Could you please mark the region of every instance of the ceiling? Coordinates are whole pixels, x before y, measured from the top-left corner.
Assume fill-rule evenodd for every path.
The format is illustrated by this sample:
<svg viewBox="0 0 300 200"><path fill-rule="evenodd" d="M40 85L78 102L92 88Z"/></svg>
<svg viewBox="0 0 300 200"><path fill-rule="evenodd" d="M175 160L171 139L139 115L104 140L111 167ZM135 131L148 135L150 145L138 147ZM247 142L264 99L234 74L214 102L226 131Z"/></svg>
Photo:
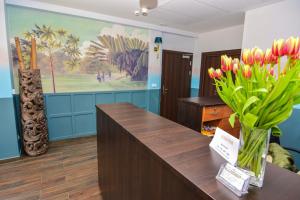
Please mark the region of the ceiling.
<svg viewBox="0 0 300 200"><path fill-rule="evenodd" d="M36 1L54 4L98 13L140 21L158 25L165 26L198 33L214 30L231 26L243 24L245 11L281 1L283 0L158 0L158 7L149 12L148 16L135 16L133 12L139 8L139 0L33 0Z"/></svg>

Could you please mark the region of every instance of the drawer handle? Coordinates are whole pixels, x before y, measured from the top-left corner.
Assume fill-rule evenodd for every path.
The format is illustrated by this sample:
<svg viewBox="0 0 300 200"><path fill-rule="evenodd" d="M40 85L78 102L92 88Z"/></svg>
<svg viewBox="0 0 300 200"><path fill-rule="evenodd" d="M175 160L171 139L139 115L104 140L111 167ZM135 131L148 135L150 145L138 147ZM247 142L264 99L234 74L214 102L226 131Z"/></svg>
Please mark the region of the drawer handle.
<svg viewBox="0 0 300 200"><path fill-rule="evenodd" d="M220 113L216 111L208 113L211 115L218 115Z"/></svg>

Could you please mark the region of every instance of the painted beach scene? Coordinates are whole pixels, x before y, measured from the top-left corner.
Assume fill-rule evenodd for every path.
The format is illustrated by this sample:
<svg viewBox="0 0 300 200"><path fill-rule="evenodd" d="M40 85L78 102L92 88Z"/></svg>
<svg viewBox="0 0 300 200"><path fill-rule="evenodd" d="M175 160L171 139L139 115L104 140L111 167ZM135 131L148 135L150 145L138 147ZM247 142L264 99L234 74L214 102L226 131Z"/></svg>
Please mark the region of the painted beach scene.
<svg viewBox="0 0 300 200"><path fill-rule="evenodd" d="M148 74L148 63L149 31L145 29L121 25L87 18L79 17L15 6L7 6L8 36L10 40L11 58L15 82L15 89L18 85L17 74L18 62L14 38L19 37L20 39L25 65L29 67L29 62L31 47L31 38L34 37L37 42L37 59L38 67L41 71L42 83L44 92L51 93L98 91L129 90L146 89Z"/></svg>

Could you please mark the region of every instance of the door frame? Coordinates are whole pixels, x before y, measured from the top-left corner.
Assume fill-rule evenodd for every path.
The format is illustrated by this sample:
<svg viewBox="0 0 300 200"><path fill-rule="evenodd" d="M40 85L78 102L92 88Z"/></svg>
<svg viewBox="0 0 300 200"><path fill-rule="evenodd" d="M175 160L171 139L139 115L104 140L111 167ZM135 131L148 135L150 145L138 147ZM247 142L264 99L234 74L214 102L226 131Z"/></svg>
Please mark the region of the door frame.
<svg viewBox="0 0 300 200"><path fill-rule="evenodd" d="M204 79L207 72L208 73L206 69L205 71L205 62L208 56L216 56L226 54L230 52L232 54L236 54L240 53L241 55L241 49L232 49L228 50L225 50L209 52L202 52L201 56L200 73L199 89L198 96L203 96L204 94L204 84L201 83L204 83ZM215 66L218 67L222 67L220 66Z"/></svg>
<svg viewBox="0 0 300 200"><path fill-rule="evenodd" d="M160 96L160 114L162 117L162 111L163 105L162 107L163 90L164 82L163 82L165 74L164 65L164 52L176 53L179 54L186 54L192 56L192 62L193 62L194 54L190 52L184 52L172 50L163 49L162 51L162 55L161 70L161 79ZM190 78L189 84L189 88L188 93L189 91L189 97L191 93L191 84L192 74L188 77ZM193 65L193 63L191 65L191 73L192 73Z"/></svg>

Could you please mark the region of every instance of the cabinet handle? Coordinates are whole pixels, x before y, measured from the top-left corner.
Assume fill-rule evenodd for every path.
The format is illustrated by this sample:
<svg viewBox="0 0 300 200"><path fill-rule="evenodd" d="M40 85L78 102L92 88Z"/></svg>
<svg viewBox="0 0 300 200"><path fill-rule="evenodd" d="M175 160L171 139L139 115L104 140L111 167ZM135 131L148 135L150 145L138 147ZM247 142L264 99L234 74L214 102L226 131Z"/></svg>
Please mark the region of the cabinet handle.
<svg viewBox="0 0 300 200"><path fill-rule="evenodd" d="M216 111L212 112L211 112L208 114L214 115L218 115L220 113Z"/></svg>
<svg viewBox="0 0 300 200"><path fill-rule="evenodd" d="M219 113L217 110L217 108L214 108L212 112L211 112L208 114L214 115L218 115Z"/></svg>

